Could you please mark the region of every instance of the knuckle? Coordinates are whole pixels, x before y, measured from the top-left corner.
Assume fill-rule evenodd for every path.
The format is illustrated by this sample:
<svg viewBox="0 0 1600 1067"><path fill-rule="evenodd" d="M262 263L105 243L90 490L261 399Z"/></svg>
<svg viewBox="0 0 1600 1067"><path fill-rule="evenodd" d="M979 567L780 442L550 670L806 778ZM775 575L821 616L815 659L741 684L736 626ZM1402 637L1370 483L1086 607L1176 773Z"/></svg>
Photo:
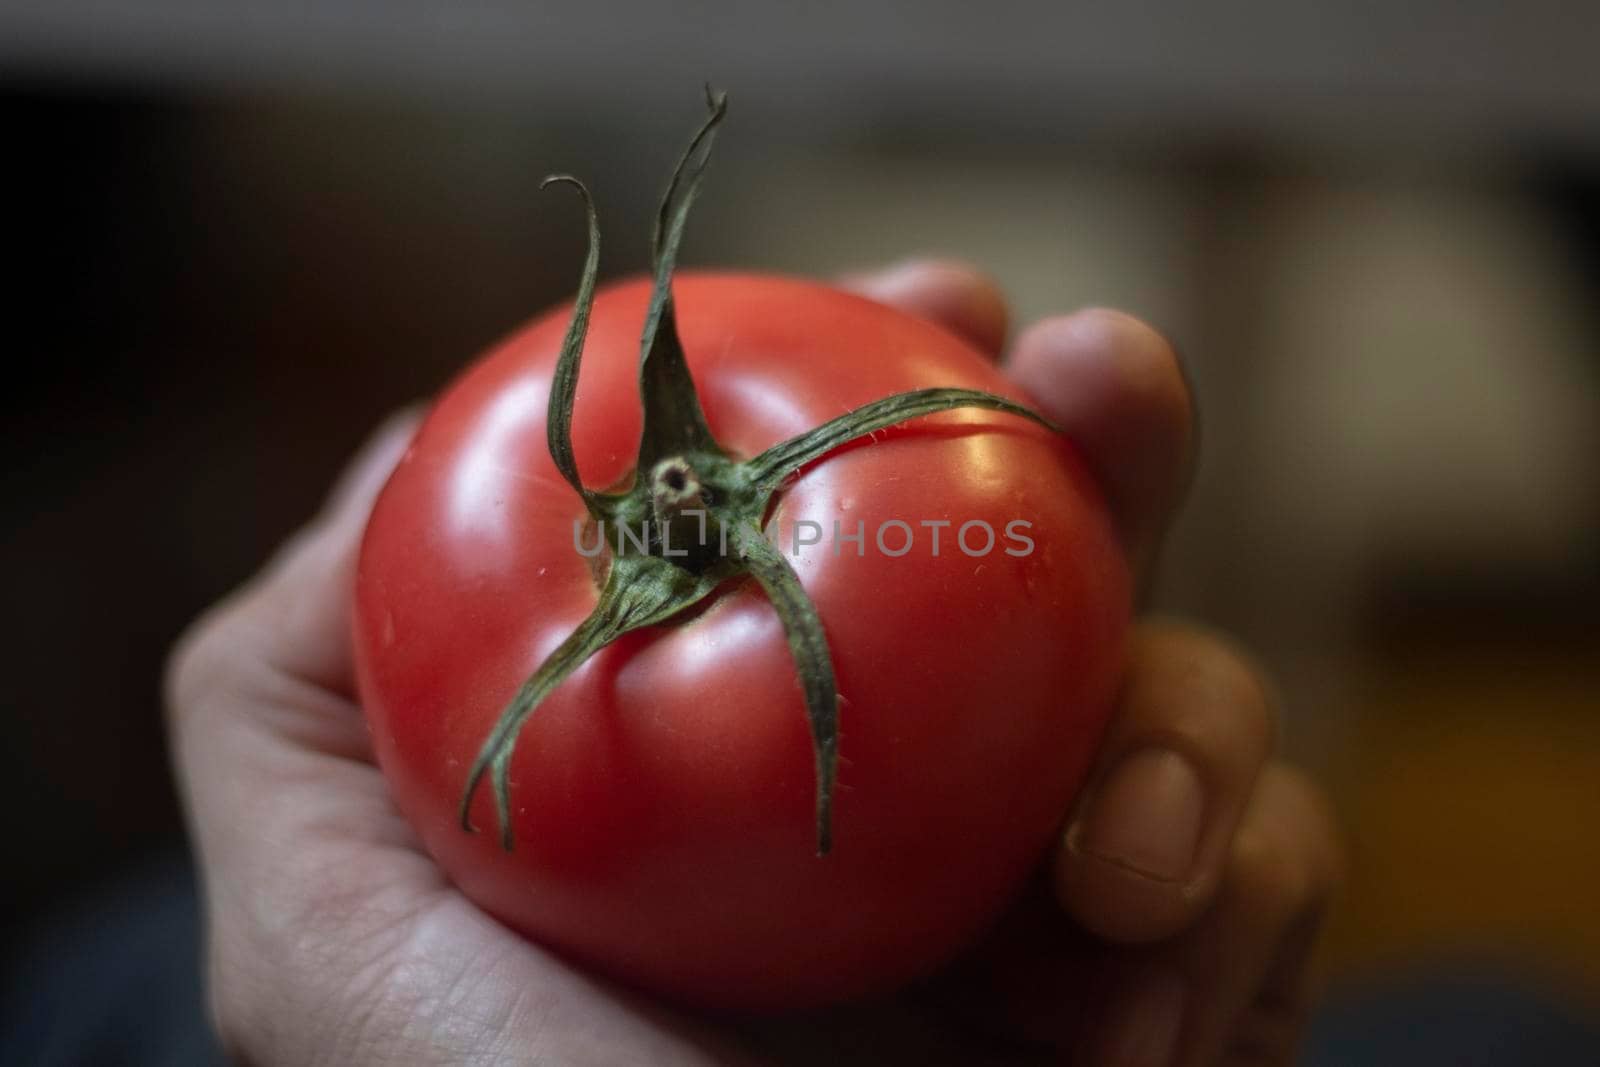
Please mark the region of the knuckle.
<svg viewBox="0 0 1600 1067"><path fill-rule="evenodd" d="M290 625L297 598L290 594L293 590L320 585L331 568L323 543L314 536L318 528L314 526L295 535L255 578L203 611L178 638L168 655L162 683L169 723L181 722L194 709L205 705L221 691L240 684L242 649L272 650L278 632Z"/></svg>
<svg viewBox="0 0 1600 1067"><path fill-rule="evenodd" d="M225 605L218 605L209 609L191 623L174 644L166 659L163 688L168 716L177 717L181 709L191 704L197 695L204 692L214 681L221 650L219 634L228 624Z"/></svg>
<svg viewBox="0 0 1600 1067"><path fill-rule="evenodd" d="M241 590L209 608L193 621L175 643L166 660L163 681L164 703L169 729L181 728L197 710L213 702L217 696L235 684L237 650L253 629L251 600L247 590Z"/></svg>

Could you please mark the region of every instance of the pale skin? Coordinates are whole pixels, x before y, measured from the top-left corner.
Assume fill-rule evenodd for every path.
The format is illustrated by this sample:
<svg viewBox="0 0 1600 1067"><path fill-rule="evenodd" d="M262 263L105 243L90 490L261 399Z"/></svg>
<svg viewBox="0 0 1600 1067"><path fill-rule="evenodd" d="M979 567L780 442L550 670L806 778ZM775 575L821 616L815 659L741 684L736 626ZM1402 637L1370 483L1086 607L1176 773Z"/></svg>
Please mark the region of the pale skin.
<svg viewBox="0 0 1600 1067"><path fill-rule="evenodd" d="M1311 1001L1310 950L1343 862L1335 828L1317 787L1274 755L1274 692L1251 660L1222 637L1178 622L1147 620L1137 625L1121 696L1089 782L1032 886L988 940L942 975L897 998L792 1019L755 1022L691 1017L579 971L480 912L443 878L389 800L354 697L349 645L349 594L358 539L372 500L404 448L415 421L403 416L382 429L347 471L324 509L256 578L202 616L174 651L168 674L169 723L178 777L202 871L210 1010L227 1050L242 1063L266 1065L463 1064L1081 1063L1095 1067L1236 1067L1290 1064ZM1009 311L995 283L960 262L921 260L843 278L841 284L949 327L998 360L1073 439L1102 484L1134 568L1146 571L1192 468L1193 403L1177 358L1161 336L1128 315L1095 309L1038 321L1005 350Z"/></svg>

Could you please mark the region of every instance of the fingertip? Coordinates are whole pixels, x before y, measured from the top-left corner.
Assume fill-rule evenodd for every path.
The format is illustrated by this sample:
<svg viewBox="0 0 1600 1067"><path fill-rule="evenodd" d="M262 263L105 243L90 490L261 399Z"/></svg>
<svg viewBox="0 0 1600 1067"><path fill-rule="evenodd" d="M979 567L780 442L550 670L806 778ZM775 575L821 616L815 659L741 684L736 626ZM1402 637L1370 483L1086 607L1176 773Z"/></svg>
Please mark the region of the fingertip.
<svg viewBox="0 0 1600 1067"><path fill-rule="evenodd" d="M406 452L422 420L423 407L419 402L392 413L370 434L336 480L328 495L324 510L325 516L336 517L352 510L366 511Z"/></svg>
<svg viewBox="0 0 1600 1067"><path fill-rule="evenodd" d="M1174 347L1157 331L1131 315L1105 308L1094 308L1040 321L1019 336L1008 361L1008 371L1071 436L1104 487L1126 545L1137 561L1159 537L1186 487L1192 459L1195 412L1192 393Z"/></svg>
<svg viewBox="0 0 1600 1067"><path fill-rule="evenodd" d="M308 557L325 556L331 543L336 555L347 554L359 528L364 525L375 500L407 450L424 415L420 404L408 406L389 415L373 430L335 478L317 515L289 537L275 552L262 569L257 586L270 586ZM325 570L327 565L319 563L317 568Z"/></svg>
<svg viewBox="0 0 1600 1067"><path fill-rule="evenodd" d="M308 678L343 694L351 689L348 620L361 536L377 496L405 454L423 417L419 405L392 414L372 432L336 481L319 515L289 538L241 594L240 610L259 613L268 622L256 629L267 640L257 652L295 676Z"/></svg>
<svg viewBox="0 0 1600 1067"><path fill-rule="evenodd" d="M1262 804L1245 820L1251 828L1269 823L1277 827L1278 836L1299 842L1304 851L1303 865L1318 895L1329 896L1337 892L1347 881L1349 870L1348 848L1337 812L1327 791L1302 769L1284 762L1274 762L1262 775L1260 793L1273 801L1270 805Z"/></svg>
<svg viewBox="0 0 1600 1067"><path fill-rule="evenodd" d="M914 258L881 269L844 274L839 281L844 288L933 322L963 337L991 358L997 358L1004 345L1009 327L1009 308L1001 288L990 276L964 261L942 258Z"/></svg>
<svg viewBox="0 0 1600 1067"><path fill-rule="evenodd" d="M1080 1046L1086 1063L1149 1063L1210 1064L1217 1062L1291 1063L1315 995L1314 951L1334 886L1323 855L1332 839L1324 797L1314 783L1294 769L1275 762L1262 772L1244 818L1230 840L1221 883L1190 924L1160 945L1120 954L1096 973L1104 1002Z"/></svg>
<svg viewBox="0 0 1600 1067"><path fill-rule="evenodd" d="M1053 857L1052 882L1060 905L1087 929L1114 942L1143 943L1170 936L1193 921L1215 895L1255 783L1270 755L1276 731L1276 713L1270 687L1258 666L1242 651L1204 631L1171 623L1140 626L1121 694L1092 776Z"/></svg>

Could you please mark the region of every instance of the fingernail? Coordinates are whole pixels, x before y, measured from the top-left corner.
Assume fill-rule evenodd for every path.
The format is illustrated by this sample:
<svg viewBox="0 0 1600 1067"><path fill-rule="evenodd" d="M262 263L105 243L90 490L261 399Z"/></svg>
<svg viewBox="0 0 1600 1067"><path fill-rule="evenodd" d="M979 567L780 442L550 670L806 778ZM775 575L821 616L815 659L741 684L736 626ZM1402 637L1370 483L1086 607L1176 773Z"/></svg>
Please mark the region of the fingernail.
<svg viewBox="0 0 1600 1067"><path fill-rule="evenodd" d="M1095 1054L1089 1062L1119 1067L1167 1067L1173 1060L1181 1030L1186 996L1186 987L1181 975L1174 971L1160 971L1145 977L1122 997L1112 1002L1094 1049Z"/></svg>
<svg viewBox="0 0 1600 1067"><path fill-rule="evenodd" d="M1189 761L1175 751L1147 748L1125 758L1089 801L1088 809L1074 826L1068 842L1075 850L1103 858L1144 876L1161 881L1185 881L1190 875L1203 825L1205 798L1202 782Z"/></svg>

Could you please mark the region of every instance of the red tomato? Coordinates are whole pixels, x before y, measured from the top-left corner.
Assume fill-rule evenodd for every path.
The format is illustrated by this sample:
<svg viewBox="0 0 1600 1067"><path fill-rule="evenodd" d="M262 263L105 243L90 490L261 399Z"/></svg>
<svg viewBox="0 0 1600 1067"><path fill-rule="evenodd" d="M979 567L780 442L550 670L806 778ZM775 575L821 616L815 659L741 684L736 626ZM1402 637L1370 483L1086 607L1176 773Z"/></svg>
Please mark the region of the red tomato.
<svg viewBox="0 0 1600 1067"><path fill-rule="evenodd" d="M511 761L512 852L492 832L466 833L455 813L469 767L513 692L596 605L595 577L573 542L585 509L545 449L546 400L568 313L561 309L520 330L465 373L440 399L376 504L360 551L355 632L360 693L395 801L460 890L508 925L587 966L686 1003L744 1009L793 1009L883 991L936 968L983 932L1042 856L1068 810L1101 732L1119 675L1129 611L1129 578L1098 491L1065 438L1015 416L983 410L950 411L879 432L810 466L780 496L771 522L825 626L842 700L833 852L816 855L813 752L801 693L779 620L753 579L729 584L693 612L608 646L554 691L523 728ZM974 349L944 330L864 299L803 281L750 275L683 273L675 283L679 330L712 433L731 453L746 457L866 402L911 389L955 385L1028 400ZM595 304L574 418L573 443L584 485L603 489L629 477L639 437L638 335L650 289L642 279L602 290ZM998 534L991 552L970 557L955 542L959 526L982 519ZM1015 519L1030 522L1031 554L1009 555L1003 530ZM791 555L796 521L819 523L824 540ZM476 826L496 825L487 788L472 803ZM865 543L833 542L834 522L849 535L864 521Z"/></svg>

